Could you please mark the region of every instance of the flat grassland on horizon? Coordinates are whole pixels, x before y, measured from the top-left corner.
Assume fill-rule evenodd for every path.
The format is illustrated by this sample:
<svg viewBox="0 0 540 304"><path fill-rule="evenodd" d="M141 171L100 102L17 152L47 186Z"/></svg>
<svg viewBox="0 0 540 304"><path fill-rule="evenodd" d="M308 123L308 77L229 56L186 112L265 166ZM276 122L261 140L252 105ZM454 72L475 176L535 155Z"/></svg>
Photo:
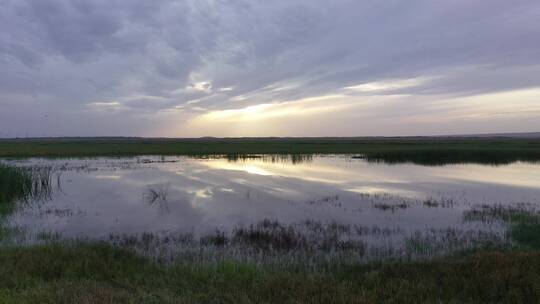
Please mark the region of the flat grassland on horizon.
<svg viewBox="0 0 540 304"><path fill-rule="evenodd" d="M540 161L540 138L482 137L418 137L384 138L207 138L185 139L147 138L99 138L47 138L25 139L0 139L0 157L86 157L109 156L166 155L189 155L193 156L208 155L288 154L294 155L305 154L355 154L360 155L370 161L401 162L410 162L424 164L437 164L471 162L501 164L519 161Z"/></svg>

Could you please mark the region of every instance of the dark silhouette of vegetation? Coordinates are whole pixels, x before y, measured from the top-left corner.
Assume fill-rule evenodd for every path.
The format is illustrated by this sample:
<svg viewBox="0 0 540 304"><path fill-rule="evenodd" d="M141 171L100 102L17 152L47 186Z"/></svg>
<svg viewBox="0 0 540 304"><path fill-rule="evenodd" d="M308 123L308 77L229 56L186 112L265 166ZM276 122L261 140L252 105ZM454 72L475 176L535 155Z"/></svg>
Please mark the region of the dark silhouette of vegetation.
<svg viewBox="0 0 540 304"><path fill-rule="evenodd" d="M0 215L11 213L14 206L14 201L23 198L31 190L33 181L30 174L25 170L18 168L0 164Z"/></svg>
<svg viewBox="0 0 540 304"><path fill-rule="evenodd" d="M540 139L527 139L496 137L463 138L453 137L417 137L413 138L242 138L158 139L132 138L63 138L41 139L11 139L0 140L0 157L28 157L32 156L49 157L133 156L138 155L189 155L193 156L222 155L233 161L258 154L275 155L274 160L278 161L284 155L294 162L306 161L305 155L314 154L347 154L375 162L399 163L408 162L427 165L440 165L456 163L506 164L518 161L540 162Z"/></svg>
<svg viewBox="0 0 540 304"><path fill-rule="evenodd" d="M474 221L491 222L498 221L506 223L510 226L509 232L512 240L522 248L540 250L540 213L533 204L518 204L513 206L495 205L484 205L465 212L464 217L464 221Z"/></svg>

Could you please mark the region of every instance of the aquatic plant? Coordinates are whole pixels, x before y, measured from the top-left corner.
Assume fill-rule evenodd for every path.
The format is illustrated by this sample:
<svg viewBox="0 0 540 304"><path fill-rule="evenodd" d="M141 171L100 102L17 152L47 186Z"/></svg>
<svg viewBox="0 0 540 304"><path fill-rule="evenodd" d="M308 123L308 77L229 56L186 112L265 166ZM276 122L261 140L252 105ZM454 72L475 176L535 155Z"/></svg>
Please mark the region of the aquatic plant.
<svg viewBox="0 0 540 304"><path fill-rule="evenodd" d="M148 186L144 194L143 193L143 197L148 204L152 205L162 203L166 203L168 197L170 184L158 184L156 185Z"/></svg>
<svg viewBox="0 0 540 304"><path fill-rule="evenodd" d="M284 224L276 220L266 219L255 224L246 226L238 226L230 230L217 230L208 233L198 234L191 232L174 233L170 232L133 234L110 234L106 241L116 246L165 263L190 263L200 265L214 264L223 261L232 261L266 266L277 269L302 266L316 272L325 271L332 271L339 267L353 263L368 263L374 261L401 260L426 260L476 248L507 248L509 244L503 231L487 231L452 228L417 231L412 233L396 228L373 226L349 225L336 222L324 222L312 220L293 224Z"/></svg>
<svg viewBox="0 0 540 304"><path fill-rule="evenodd" d="M511 220L511 227L510 234L513 240L522 246L527 248L536 250L540 249L540 214L521 214L514 216Z"/></svg>
<svg viewBox="0 0 540 304"><path fill-rule="evenodd" d="M32 187L32 180L30 175L28 171L20 168L0 164L0 203L5 203L10 202L16 199L24 196Z"/></svg>
<svg viewBox="0 0 540 304"><path fill-rule="evenodd" d="M28 203L30 200L39 202L49 198L52 194L51 169L47 167L18 167L6 165L0 163L0 243L12 239L16 236L21 236L24 230L19 227L9 227L5 225L5 218L17 209L17 204Z"/></svg>
<svg viewBox="0 0 540 304"><path fill-rule="evenodd" d="M387 203L383 202L372 204L373 208L378 209L382 211L390 211L394 212L401 209L406 209L410 207L410 203L409 203L405 201L401 201L403 202L393 203Z"/></svg>
<svg viewBox="0 0 540 304"><path fill-rule="evenodd" d="M491 223L498 222L505 224L509 227L508 235L517 246L528 249L540 249L540 213L536 205L524 203L509 205L483 205L477 206L469 210L465 211L463 217L465 221L478 221Z"/></svg>
<svg viewBox="0 0 540 304"><path fill-rule="evenodd" d="M224 157L230 162L239 162L253 160L261 160L262 162L273 163L289 163L296 164L309 163L313 161L313 154L228 154L216 157Z"/></svg>
<svg viewBox="0 0 540 304"><path fill-rule="evenodd" d="M463 221L478 221L488 223L497 221L504 222L509 222L521 217L526 218L530 215L538 214L537 208L535 205L528 203L519 203L515 204L487 204L475 205L470 209L463 212Z"/></svg>
<svg viewBox="0 0 540 304"><path fill-rule="evenodd" d="M341 204L339 195L327 195L315 199L311 199L306 201L307 204L312 205L326 205L336 207L341 207L342 204Z"/></svg>
<svg viewBox="0 0 540 304"><path fill-rule="evenodd" d="M452 199L445 199L443 198L439 199L429 198L423 201L423 206L430 208L441 208L439 207L446 208L451 208L455 206L456 202Z"/></svg>

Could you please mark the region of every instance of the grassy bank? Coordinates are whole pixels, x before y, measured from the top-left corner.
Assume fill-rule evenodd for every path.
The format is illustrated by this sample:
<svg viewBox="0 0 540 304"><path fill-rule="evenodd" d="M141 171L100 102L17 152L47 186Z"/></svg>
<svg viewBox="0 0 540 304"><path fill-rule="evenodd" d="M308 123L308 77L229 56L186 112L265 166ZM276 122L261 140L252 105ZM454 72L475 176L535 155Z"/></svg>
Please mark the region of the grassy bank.
<svg viewBox="0 0 540 304"><path fill-rule="evenodd" d="M392 262L380 264L351 266L332 273L315 275L304 272L277 271L247 264L224 262L211 266L193 266L180 264L166 267L104 244L82 244L71 246L50 244L28 248L4 248L0 252L0 303L331 303L403 303L468 302L529 303L540 297L540 253L522 252L488 252L478 253L465 257L414 263Z"/></svg>
<svg viewBox="0 0 540 304"><path fill-rule="evenodd" d="M448 138L260 138L216 139L212 138L190 139L153 139L131 138L76 138L0 140L0 157L71 157L157 155L235 155L258 154L359 154L371 161L402 162L411 162L425 164L438 164L466 162L491 163L497 164L518 161L540 161L540 139L484 138Z"/></svg>

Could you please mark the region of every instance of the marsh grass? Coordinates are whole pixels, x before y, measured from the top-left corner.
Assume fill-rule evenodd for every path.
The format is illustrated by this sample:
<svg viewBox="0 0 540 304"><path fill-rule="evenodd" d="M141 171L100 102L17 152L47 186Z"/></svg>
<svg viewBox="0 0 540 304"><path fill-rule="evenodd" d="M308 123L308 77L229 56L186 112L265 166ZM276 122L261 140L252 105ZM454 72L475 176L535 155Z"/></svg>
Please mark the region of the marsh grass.
<svg viewBox="0 0 540 304"><path fill-rule="evenodd" d="M401 210L408 209L411 205L411 204L404 201L396 203L382 203L384 202L372 204L373 208L383 211L387 211L396 212L397 210Z"/></svg>
<svg viewBox="0 0 540 304"><path fill-rule="evenodd" d="M243 138L157 139L133 138L64 138L42 139L12 139L0 140L0 157L85 157L108 156L165 155L187 155L191 156L228 155L230 159L239 159L257 154L274 155L289 155L293 162L302 162L312 154L346 154L373 162L400 163L406 162L427 165L440 165L456 163L474 163L500 165L520 161L540 162L540 139L488 138L472 138L442 137L440 138Z"/></svg>
<svg viewBox="0 0 540 304"><path fill-rule="evenodd" d="M218 155L215 157L221 158L225 158L231 162L240 162L254 160L260 160L264 162L273 163L283 163L290 164L288 163L297 164L308 163L312 162L314 154L227 154L222 156Z"/></svg>
<svg viewBox="0 0 540 304"><path fill-rule="evenodd" d="M143 199L150 205L154 205L162 203L166 203L168 199L169 191L170 184L166 183L168 184L159 184L147 187L147 188L143 195Z"/></svg>
<svg viewBox="0 0 540 304"><path fill-rule="evenodd" d="M512 239L522 246L524 246L530 249L539 250L540 248L540 216L537 212L536 214L524 214L514 215L511 219L511 228L510 232Z"/></svg>
<svg viewBox="0 0 540 304"><path fill-rule="evenodd" d="M306 201L306 204L313 205L324 205L336 207L340 207L343 205L341 204L339 195L328 195L315 199L311 199Z"/></svg>
<svg viewBox="0 0 540 304"><path fill-rule="evenodd" d="M13 242L14 239L24 236L24 229L17 227L11 227L6 225L5 218L14 212L19 206L17 205L26 203L31 200L36 201L41 201L50 197L52 192L51 187L51 172L50 168L24 168L5 165L0 163L0 246L6 243Z"/></svg>
<svg viewBox="0 0 540 304"><path fill-rule="evenodd" d="M422 204L426 207L431 208L452 208L457 204L454 199L449 199L441 198L439 199L429 198L425 200L424 200Z"/></svg>
<svg viewBox="0 0 540 304"><path fill-rule="evenodd" d="M464 221L477 221L489 223L497 221L510 222L517 220L521 218L526 219L531 216L539 213L535 205L527 203L519 203L517 204L492 204L494 205L485 204L474 206L470 210L466 210L463 214Z"/></svg>
<svg viewBox="0 0 540 304"><path fill-rule="evenodd" d="M25 248L10 248L0 251L0 303L336 303L533 303L540 297L540 254L531 252L477 252L465 257L437 259L431 261L374 263L361 265L346 265L333 272L315 274L294 268L286 269L276 269L241 262L225 261L210 265L200 265L181 263L166 266L138 256L128 251L102 243L50 244Z"/></svg>
<svg viewBox="0 0 540 304"><path fill-rule="evenodd" d="M52 176L53 169L50 167L42 167L38 166L30 167L20 167L4 165L0 163L0 203L8 204L18 200L45 200L50 198L53 190L53 174Z"/></svg>
<svg viewBox="0 0 540 304"><path fill-rule="evenodd" d="M498 233L491 231L485 231L473 229L464 230L449 228L443 229L428 229L425 231L419 231L414 233L410 236L406 237L405 244L405 251L409 255L422 259L438 256L452 255L461 252L480 249L491 249L504 250L510 248L510 241L504 233Z"/></svg>
<svg viewBox="0 0 540 304"><path fill-rule="evenodd" d="M315 274L334 271L343 265L362 264L378 261L398 260L403 261L428 260L457 253L461 251L482 248L509 248L509 242L501 231L484 231L449 228L445 229L434 229L412 233L400 229L374 226L348 225L335 222L323 222L312 220L294 224L284 224L277 221L267 219L253 225L245 226L238 226L231 230L220 230L200 235L193 233L155 233L129 234L111 234L106 241L118 248L123 248L154 260L168 264L180 261L195 265L209 265L227 261L250 264L278 269L290 269L302 265L302 271L309 271Z"/></svg>
<svg viewBox="0 0 540 304"><path fill-rule="evenodd" d="M31 175L26 170L1 164L0 165L0 216L11 213L14 207L14 201L15 201L24 197L31 191L33 183Z"/></svg>
<svg viewBox="0 0 540 304"><path fill-rule="evenodd" d="M464 213L464 221L498 222L506 223L509 227L509 235L516 245L523 249L531 249L536 250L540 249L540 213L536 206L529 204L522 203L513 205L482 205Z"/></svg>

